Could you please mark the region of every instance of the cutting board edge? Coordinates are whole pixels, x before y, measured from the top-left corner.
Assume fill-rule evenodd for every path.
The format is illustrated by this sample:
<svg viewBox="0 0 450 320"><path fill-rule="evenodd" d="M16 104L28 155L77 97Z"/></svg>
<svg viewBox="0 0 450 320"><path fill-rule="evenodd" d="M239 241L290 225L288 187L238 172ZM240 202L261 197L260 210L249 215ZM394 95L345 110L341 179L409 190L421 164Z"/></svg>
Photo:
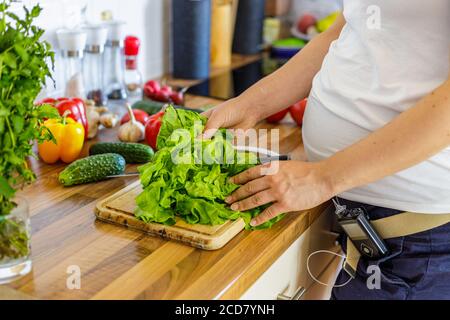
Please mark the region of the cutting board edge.
<svg viewBox="0 0 450 320"><path fill-rule="evenodd" d="M213 236L206 234L193 231L188 229L154 223L145 224L144 228L137 225L130 225L127 219L134 218L136 223L141 221L120 211L109 208L106 204L111 201L133 189L140 184L140 181L136 181L108 197L99 201L95 208L95 216L101 221L128 228L148 234L155 235L167 239L175 240L204 250L216 250L223 247L245 228L245 223L242 218L230 222L230 227L221 229ZM127 223L121 223L116 220L123 220Z"/></svg>
<svg viewBox="0 0 450 320"><path fill-rule="evenodd" d="M126 219L128 215L106 208L99 209L96 206L95 211L96 218L100 221L135 230L146 234L158 236L164 239L172 240L201 249L209 251L217 250L223 247L245 228L245 222L241 219L236 220L231 223L229 228L221 230L217 235L213 236L203 234L195 240L195 236L199 235L198 233L185 229L154 223L148 223L144 229L129 223L121 223L114 220L119 219Z"/></svg>

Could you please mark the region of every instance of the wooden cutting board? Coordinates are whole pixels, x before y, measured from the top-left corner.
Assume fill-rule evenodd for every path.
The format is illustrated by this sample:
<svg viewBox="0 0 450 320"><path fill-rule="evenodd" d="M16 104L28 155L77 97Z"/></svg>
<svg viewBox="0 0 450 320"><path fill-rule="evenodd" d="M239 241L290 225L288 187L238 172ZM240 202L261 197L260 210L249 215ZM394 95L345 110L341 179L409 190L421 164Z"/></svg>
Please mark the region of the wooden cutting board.
<svg viewBox="0 0 450 320"><path fill-rule="evenodd" d="M172 226L168 226L156 223L146 223L136 218L133 213L136 207L135 199L142 191L141 183L137 181L109 197L99 202L96 207L96 215L99 220L138 230L153 235L182 242L188 245L205 250L215 250L221 248L231 240L235 236L244 229L245 225L243 220L230 221L218 226L196 225L191 225L178 218L176 224Z"/></svg>

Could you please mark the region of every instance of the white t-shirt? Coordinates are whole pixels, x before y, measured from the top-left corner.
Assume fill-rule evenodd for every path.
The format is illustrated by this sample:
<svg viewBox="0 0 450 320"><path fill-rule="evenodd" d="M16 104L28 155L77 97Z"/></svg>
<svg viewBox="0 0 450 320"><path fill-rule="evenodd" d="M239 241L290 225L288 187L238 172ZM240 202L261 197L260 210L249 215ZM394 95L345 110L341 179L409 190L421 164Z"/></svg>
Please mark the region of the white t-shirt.
<svg viewBox="0 0 450 320"><path fill-rule="evenodd" d="M422 98L447 80L449 74L450 40L450 0L445 0L344 0L344 15L347 22L342 31L338 40L333 42L325 59L321 70L314 79L303 128L303 137L307 155L312 162L326 158L358 141L388 123L402 112L412 107ZM351 190L339 196L346 199L400 210L424 213L450 213L450 146L433 157L415 166L371 184ZM417 130L421 130L420 123L417 123Z"/></svg>

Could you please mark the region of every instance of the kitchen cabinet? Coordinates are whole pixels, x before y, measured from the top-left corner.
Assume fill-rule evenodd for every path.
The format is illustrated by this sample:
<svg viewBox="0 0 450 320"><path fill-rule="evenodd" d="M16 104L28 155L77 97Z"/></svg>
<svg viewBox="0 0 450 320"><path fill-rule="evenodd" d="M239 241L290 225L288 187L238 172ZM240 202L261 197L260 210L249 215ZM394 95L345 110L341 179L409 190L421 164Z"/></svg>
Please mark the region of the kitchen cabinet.
<svg viewBox="0 0 450 320"><path fill-rule="evenodd" d="M339 251L339 247L336 244L336 234L331 232L332 218L333 212L329 206L320 216L277 260L248 290L240 299L244 300L277 299L281 294L286 298L292 298L297 292L303 299L309 296L312 299L328 299L331 291L331 287L327 287L317 283L309 276L306 265L307 259L310 254L318 250L329 250L335 252ZM333 255L321 253L310 258L310 269L314 276L327 283L333 283L337 268L339 258ZM310 289L314 289L314 294L309 294Z"/></svg>

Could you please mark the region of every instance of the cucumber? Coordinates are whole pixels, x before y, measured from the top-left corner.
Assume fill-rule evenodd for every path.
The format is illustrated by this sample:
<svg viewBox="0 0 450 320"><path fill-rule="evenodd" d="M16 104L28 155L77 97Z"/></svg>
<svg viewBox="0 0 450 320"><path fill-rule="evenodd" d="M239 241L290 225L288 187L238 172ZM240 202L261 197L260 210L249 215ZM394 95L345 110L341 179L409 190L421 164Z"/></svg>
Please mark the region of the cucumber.
<svg viewBox="0 0 450 320"><path fill-rule="evenodd" d="M159 102L158 102L151 100L143 100L137 102L133 104L132 108L135 109L139 109L144 111L151 115L158 113L163 107L166 104Z"/></svg>
<svg viewBox="0 0 450 320"><path fill-rule="evenodd" d="M59 182L66 187L104 180L109 176L123 174L125 170L126 161L121 155L111 153L107 154L96 155L77 160L65 168L66 169L59 174Z"/></svg>
<svg viewBox="0 0 450 320"><path fill-rule="evenodd" d="M157 102L159 101L149 100L145 100L139 101L133 104L132 108L135 109L139 109L144 111L151 115L158 113L167 103ZM178 109L182 109L192 111L198 113L202 112L204 110L194 109L188 108L183 106L173 105L174 107Z"/></svg>
<svg viewBox="0 0 450 320"><path fill-rule="evenodd" d="M140 164L150 162L154 154L154 152L150 146L142 144L135 143L115 142L101 142L95 144L90 147L89 154L92 155L111 153L119 154L124 157L127 163L135 163Z"/></svg>

